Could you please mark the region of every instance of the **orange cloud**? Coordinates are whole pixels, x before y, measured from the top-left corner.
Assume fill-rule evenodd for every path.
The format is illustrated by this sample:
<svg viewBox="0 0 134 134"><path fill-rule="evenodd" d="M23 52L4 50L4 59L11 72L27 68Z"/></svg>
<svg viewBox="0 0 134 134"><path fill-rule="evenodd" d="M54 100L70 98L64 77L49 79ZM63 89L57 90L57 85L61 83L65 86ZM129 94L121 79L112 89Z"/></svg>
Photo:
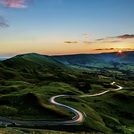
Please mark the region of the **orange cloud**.
<svg viewBox="0 0 134 134"><path fill-rule="evenodd" d="M116 48L101 48L97 49L94 49L99 51L106 50L114 50Z"/></svg>
<svg viewBox="0 0 134 134"><path fill-rule="evenodd" d="M79 42L75 41L64 41L65 44L77 44Z"/></svg>
<svg viewBox="0 0 134 134"><path fill-rule="evenodd" d="M99 48L94 50L101 51L111 51L112 50L117 51L121 50L126 51L133 51L134 49L134 48Z"/></svg>

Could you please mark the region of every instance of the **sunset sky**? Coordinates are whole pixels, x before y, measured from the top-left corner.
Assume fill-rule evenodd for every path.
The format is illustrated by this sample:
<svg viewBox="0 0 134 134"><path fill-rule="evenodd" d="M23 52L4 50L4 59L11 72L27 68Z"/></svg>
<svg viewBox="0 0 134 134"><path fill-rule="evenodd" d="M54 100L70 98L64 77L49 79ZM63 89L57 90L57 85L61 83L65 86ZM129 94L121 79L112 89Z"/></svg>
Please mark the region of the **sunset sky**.
<svg viewBox="0 0 134 134"><path fill-rule="evenodd" d="M51 55L71 54L80 53L90 53L111 52L120 50L134 50L134 0L32 0L34 1L26 0L0 0L0 21L5 21L8 26L0 27L0 57L8 57L13 56L17 54L34 52L42 54Z"/></svg>

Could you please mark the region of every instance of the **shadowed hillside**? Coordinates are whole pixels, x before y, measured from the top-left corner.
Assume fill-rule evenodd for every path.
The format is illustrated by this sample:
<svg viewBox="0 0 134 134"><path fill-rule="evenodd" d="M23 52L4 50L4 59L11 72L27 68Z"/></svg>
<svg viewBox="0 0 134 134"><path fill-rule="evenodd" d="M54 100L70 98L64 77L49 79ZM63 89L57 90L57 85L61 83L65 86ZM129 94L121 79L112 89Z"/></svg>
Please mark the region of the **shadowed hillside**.
<svg viewBox="0 0 134 134"><path fill-rule="evenodd" d="M134 64L134 59L133 61L134 53L133 51L130 52L124 52L121 54L115 53L117 52L112 53L108 53L94 54L81 54L69 55L53 56L52 57L61 62L65 64L80 66L95 67L109 67L113 68L115 64Z"/></svg>

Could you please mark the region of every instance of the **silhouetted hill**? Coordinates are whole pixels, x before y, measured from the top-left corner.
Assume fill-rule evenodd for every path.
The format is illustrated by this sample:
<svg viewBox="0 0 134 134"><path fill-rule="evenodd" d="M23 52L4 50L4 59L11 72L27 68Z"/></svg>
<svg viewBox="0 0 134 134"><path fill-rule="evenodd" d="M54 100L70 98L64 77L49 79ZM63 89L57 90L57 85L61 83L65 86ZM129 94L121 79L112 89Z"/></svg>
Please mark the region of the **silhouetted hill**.
<svg viewBox="0 0 134 134"><path fill-rule="evenodd" d="M71 65L84 66L101 67L111 66L112 68L113 64L117 63L118 65L118 63L123 64L134 64L134 60L133 59L134 55L134 51L130 51L128 52L124 52L121 54L115 53L117 52L109 53L93 54L81 54L69 55L53 56L52 57L57 60L65 64Z"/></svg>

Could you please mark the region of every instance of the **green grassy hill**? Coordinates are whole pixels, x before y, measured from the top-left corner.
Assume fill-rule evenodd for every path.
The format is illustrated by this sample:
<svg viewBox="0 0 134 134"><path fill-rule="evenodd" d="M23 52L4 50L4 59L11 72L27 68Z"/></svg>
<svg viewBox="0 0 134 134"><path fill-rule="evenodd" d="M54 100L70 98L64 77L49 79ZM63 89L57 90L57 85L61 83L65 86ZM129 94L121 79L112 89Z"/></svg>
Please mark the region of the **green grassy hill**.
<svg viewBox="0 0 134 134"><path fill-rule="evenodd" d="M128 52L124 52L121 54L116 53L118 52L110 53L93 54L83 54L67 55L53 56L51 56L55 59L65 64L78 66L89 67L95 67L102 68L106 67L109 68L113 68L117 65L130 64L134 66L134 61L133 59L134 55L134 51L130 51Z"/></svg>
<svg viewBox="0 0 134 134"><path fill-rule="evenodd" d="M2 61L2 64L6 66L7 67L13 68L17 69L26 68L30 69L43 66L46 67L52 67L52 66L54 67L63 66L62 63L60 63L49 56L37 54L35 53L28 53L30 54L26 54L18 55L12 58Z"/></svg>
<svg viewBox="0 0 134 134"><path fill-rule="evenodd" d="M51 96L62 94L72 94L77 96L73 97L66 97L58 98L56 101L70 106L77 109L85 114L86 116L84 123L78 126L54 126L48 127L50 126L43 127L43 129L47 129L46 132L53 132L80 133L105 133L110 134L114 133L121 134L134 134L134 126L133 122L134 118L133 114L134 112L133 104L134 94L134 81L133 77L129 78L128 72L114 69L101 70L96 68L80 68L75 66L71 67L57 61L53 57L47 56L32 53L30 54L19 55L9 59L0 62L0 116L8 117L13 119L30 120L68 120L73 118L74 114L67 110L53 105L48 101ZM116 87L109 84L114 80L118 84L124 87L124 89L120 91L114 92L113 91L107 94L101 96L95 97L79 97L79 95L96 93L107 90L110 90ZM14 132L24 129L15 128ZM23 131L31 132L33 130L28 129ZM39 132L45 134L44 130L39 130ZM93 60L96 62L98 60ZM2 130L4 133L4 128ZM133 75L131 72L131 76ZM1 127L3 126L1 123Z"/></svg>
<svg viewBox="0 0 134 134"><path fill-rule="evenodd" d="M60 78L57 76L63 73L61 72L66 72L67 69L69 73L69 67L68 67L52 58L48 56L38 54L34 53L28 53L30 54L18 55L14 57L0 62L0 67L1 71L0 75L4 77L1 77L1 79L15 79L24 80L28 81L28 79L32 81L32 79L35 80L47 79L47 80L51 79L51 80Z"/></svg>

